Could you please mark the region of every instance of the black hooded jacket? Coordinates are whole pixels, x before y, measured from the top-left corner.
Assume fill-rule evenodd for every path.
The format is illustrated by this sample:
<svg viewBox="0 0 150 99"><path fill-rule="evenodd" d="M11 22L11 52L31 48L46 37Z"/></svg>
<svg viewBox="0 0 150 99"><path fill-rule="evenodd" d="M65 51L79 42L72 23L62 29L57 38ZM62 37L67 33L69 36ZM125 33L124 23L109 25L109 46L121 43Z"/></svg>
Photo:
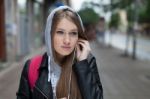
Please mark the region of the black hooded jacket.
<svg viewBox="0 0 150 99"><path fill-rule="evenodd" d="M90 54L88 58L88 59L83 60L74 64L73 67L73 69L76 75L77 79L77 80L79 87L81 93L82 99L103 99L103 92L102 85L100 81L100 77L99 76L97 67L96 60L94 56ZM35 86L32 91L29 86L28 75L28 70L30 62L30 60L29 60L26 62L21 75L20 84L17 94L17 99L53 99L53 93L52 89L51 82L48 82L48 65L47 67L48 62L48 58L47 54L44 54L42 60L39 71L39 76L35 84Z"/></svg>

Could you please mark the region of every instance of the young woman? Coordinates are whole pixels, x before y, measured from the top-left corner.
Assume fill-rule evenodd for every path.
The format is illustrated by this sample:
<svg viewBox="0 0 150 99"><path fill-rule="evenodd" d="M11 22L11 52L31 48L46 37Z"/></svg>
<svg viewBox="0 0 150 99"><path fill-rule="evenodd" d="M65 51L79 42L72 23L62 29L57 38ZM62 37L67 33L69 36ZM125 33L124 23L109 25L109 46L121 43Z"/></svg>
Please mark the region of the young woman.
<svg viewBox="0 0 150 99"><path fill-rule="evenodd" d="M31 89L29 84L28 73L28 68L31 61L32 60L27 61L22 72L19 89L17 93L17 99L103 99L103 91L99 76L95 57L90 53L91 49L88 41L87 40L85 33L84 35L84 30L82 22L79 15L72 9L70 7L66 6L60 6L52 11L48 17L45 32L45 38L47 51L42 57L42 62L41 62L39 70L38 69L39 74L38 78L36 81L35 85L31 91Z"/></svg>

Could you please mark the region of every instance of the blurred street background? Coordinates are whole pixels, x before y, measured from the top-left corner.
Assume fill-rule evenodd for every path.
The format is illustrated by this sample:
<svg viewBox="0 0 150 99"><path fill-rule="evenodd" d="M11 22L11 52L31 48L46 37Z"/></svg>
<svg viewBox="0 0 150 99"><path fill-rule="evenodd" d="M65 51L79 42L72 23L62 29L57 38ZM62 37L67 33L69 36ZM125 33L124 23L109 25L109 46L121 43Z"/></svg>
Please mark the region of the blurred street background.
<svg viewBox="0 0 150 99"><path fill-rule="evenodd" d="M25 61L33 56L38 54L42 54L45 52L44 37L44 31L45 27L46 19L51 10L57 7L62 5L66 5L70 6L78 12L81 17L85 28L85 32L91 45L92 52L96 57L100 76L103 87L104 93L104 99L149 99L150 95L150 30L150 0L1 0L0 3L0 99L15 99L17 90L19 85L20 75Z"/></svg>

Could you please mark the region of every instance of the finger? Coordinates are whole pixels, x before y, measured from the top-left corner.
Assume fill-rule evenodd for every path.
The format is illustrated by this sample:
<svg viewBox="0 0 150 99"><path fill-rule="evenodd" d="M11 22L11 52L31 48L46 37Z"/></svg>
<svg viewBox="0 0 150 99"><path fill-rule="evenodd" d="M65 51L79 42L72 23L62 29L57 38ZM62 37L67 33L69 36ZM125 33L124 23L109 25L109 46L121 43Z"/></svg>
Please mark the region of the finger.
<svg viewBox="0 0 150 99"><path fill-rule="evenodd" d="M86 45L82 42L78 42L78 44L82 46L81 47L86 48ZM79 46L79 47L80 47L80 46Z"/></svg>
<svg viewBox="0 0 150 99"><path fill-rule="evenodd" d="M79 45L77 43L76 48L78 52L79 49Z"/></svg>
<svg viewBox="0 0 150 99"><path fill-rule="evenodd" d="M84 47L82 48L85 48L89 50L91 50L90 45L82 42L78 42L78 44L82 44L80 45Z"/></svg>
<svg viewBox="0 0 150 99"><path fill-rule="evenodd" d="M81 52L78 44L76 47L77 57L80 57L80 54Z"/></svg>
<svg viewBox="0 0 150 99"><path fill-rule="evenodd" d="M80 42L84 43L89 46L90 45L88 41L86 40L80 40L82 39L78 40L78 42Z"/></svg>

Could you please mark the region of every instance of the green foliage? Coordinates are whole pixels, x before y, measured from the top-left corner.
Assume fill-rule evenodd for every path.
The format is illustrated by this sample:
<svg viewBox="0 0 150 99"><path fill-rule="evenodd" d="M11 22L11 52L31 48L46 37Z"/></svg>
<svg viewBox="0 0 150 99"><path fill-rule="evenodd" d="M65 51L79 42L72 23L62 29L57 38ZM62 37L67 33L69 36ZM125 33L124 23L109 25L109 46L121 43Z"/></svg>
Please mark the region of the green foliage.
<svg viewBox="0 0 150 99"><path fill-rule="evenodd" d="M150 9L150 1L148 0L147 1L147 2L143 9L140 11L139 16L139 23L150 23L150 11L149 13Z"/></svg>
<svg viewBox="0 0 150 99"><path fill-rule="evenodd" d="M85 8L83 9L78 12L83 22L83 24L93 24L97 23L99 19L99 15L91 8Z"/></svg>
<svg viewBox="0 0 150 99"><path fill-rule="evenodd" d="M120 17L118 13L114 13L113 15L112 13L111 20L109 23L109 27L118 28L120 21Z"/></svg>
<svg viewBox="0 0 150 99"><path fill-rule="evenodd" d="M111 6L111 10L113 11L117 9L125 9L127 11L127 15L129 23L133 23L135 17L135 13L137 13L139 23L150 23L150 11L149 13L150 9L150 0L140 0L140 2L135 0L112 0L110 6ZM142 5L141 7L137 6L135 6L137 2L141 3L139 4ZM134 8L133 6L134 4ZM138 12L135 12L136 11Z"/></svg>
<svg viewBox="0 0 150 99"><path fill-rule="evenodd" d="M125 9L131 6L134 1L135 0L111 0L111 4L110 7L111 5L111 10L114 10L119 8L120 9Z"/></svg>
<svg viewBox="0 0 150 99"><path fill-rule="evenodd" d="M125 11L127 11L127 19L130 25L131 24L134 22L134 18L135 10L130 7L131 8L129 8Z"/></svg>

